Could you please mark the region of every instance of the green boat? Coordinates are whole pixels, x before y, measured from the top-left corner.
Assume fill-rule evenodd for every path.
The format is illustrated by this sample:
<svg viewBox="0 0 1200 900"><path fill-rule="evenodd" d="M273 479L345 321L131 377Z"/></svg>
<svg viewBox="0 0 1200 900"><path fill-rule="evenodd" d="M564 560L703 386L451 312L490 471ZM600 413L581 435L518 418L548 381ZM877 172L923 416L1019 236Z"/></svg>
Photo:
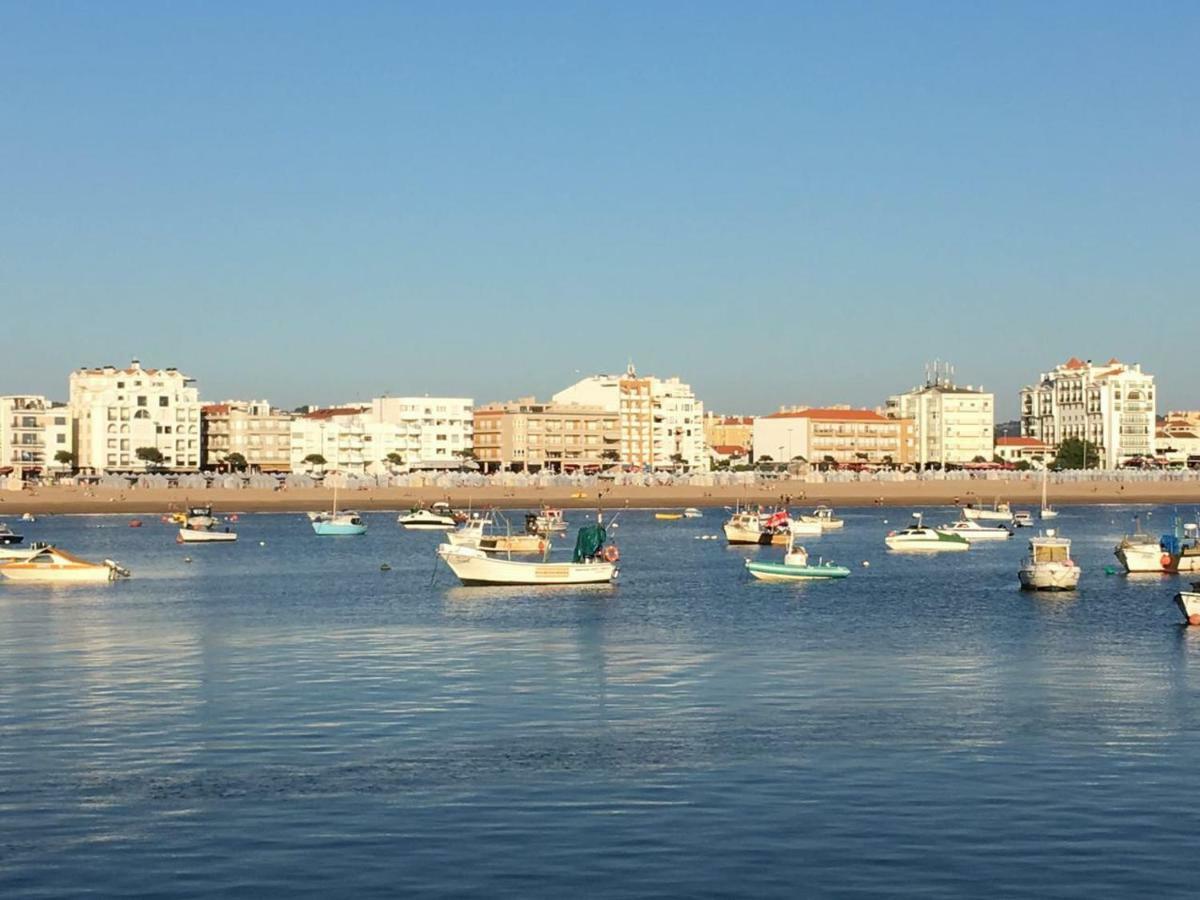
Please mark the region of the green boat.
<svg viewBox="0 0 1200 900"><path fill-rule="evenodd" d="M746 560L745 567L755 579L767 581L789 581L844 578L850 575L850 569L827 562L820 562L814 565L809 564L807 551L802 547L795 547L790 537L783 562L761 562L754 560Z"/></svg>

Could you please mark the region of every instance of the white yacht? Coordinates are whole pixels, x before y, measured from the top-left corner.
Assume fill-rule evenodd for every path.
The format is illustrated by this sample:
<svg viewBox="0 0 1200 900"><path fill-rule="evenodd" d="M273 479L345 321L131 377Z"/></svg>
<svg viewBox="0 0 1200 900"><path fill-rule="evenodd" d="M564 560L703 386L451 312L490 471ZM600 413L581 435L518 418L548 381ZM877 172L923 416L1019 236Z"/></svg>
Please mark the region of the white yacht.
<svg viewBox="0 0 1200 900"><path fill-rule="evenodd" d="M457 524L453 515L451 514L424 508L415 508L408 513L398 516L397 521L404 528L408 530L437 530L448 531L454 529Z"/></svg>
<svg viewBox="0 0 1200 900"><path fill-rule="evenodd" d="M970 548L970 542L959 534L941 531L937 529L924 526L922 513L912 513L915 523L901 530L890 532L885 539L885 543L888 548L897 551L918 552L964 551Z"/></svg>
<svg viewBox="0 0 1200 900"><path fill-rule="evenodd" d="M1056 536L1054 529L1049 529L1043 534L1031 539L1029 545L1029 555L1023 562L1018 574L1021 587L1030 590L1067 591L1076 589L1081 573L1080 568L1070 557L1071 540Z"/></svg>
<svg viewBox="0 0 1200 900"><path fill-rule="evenodd" d="M1012 517L1012 525L1015 527L1034 527L1034 520L1032 514L1027 511L1016 511Z"/></svg>
<svg viewBox="0 0 1200 900"><path fill-rule="evenodd" d="M991 509L980 507L975 507L971 503L962 509L962 514L967 518L980 521L994 521L1007 522L1012 520L1012 512L1008 503L996 501Z"/></svg>
<svg viewBox="0 0 1200 900"><path fill-rule="evenodd" d="M1014 533L1005 527L984 525L976 521L964 518L952 523L942 526L938 530L942 532L960 535L971 542L994 541L1002 541L1010 539Z"/></svg>

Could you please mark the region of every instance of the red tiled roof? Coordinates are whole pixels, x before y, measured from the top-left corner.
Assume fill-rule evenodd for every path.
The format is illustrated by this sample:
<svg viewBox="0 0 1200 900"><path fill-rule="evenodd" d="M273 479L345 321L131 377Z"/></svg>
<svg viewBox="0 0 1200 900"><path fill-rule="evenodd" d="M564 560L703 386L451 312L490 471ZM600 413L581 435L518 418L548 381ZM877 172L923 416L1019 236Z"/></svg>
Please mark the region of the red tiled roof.
<svg viewBox="0 0 1200 900"><path fill-rule="evenodd" d="M360 414L368 409L368 407L343 407L341 408L335 408L323 409L310 412L304 415L304 418L313 419L327 419L339 416L348 416Z"/></svg>
<svg viewBox="0 0 1200 900"><path fill-rule="evenodd" d="M1026 437L1006 437L1002 436L995 439L996 446L1009 446L1040 447L1046 446L1043 441L1037 439Z"/></svg>
<svg viewBox="0 0 1200 900"><path fill-rule="evenodd" d="M1076 369L1085 368L1087 365L1076 357L1072 357L1066 362L1065 367L1069 369Z"/></svg>
<svg viewBox="0 0 1200 900"><path fill-rule="evenodd" d="M209 404L201 407L202 414L213 415L221 415L228 414L230 410L229 404Z"/></svg>
<svg viewBox="0 0 1200 900"><path fill-rule="evenodd" d="M737 445L713 445L712 450L721 455L731 456L740 455L744 455L748 452L747 448Z"/></svg>
<svg viewBox="0 0 1200 900"><path fill-rule="evenodd" d="M786 418L805 418L825 420L864 421L877 421L881 422L896 421L885 417L871 410L857 409L837 409L818 408L789 412L777 412L764 417L769 419Z"/></svg>

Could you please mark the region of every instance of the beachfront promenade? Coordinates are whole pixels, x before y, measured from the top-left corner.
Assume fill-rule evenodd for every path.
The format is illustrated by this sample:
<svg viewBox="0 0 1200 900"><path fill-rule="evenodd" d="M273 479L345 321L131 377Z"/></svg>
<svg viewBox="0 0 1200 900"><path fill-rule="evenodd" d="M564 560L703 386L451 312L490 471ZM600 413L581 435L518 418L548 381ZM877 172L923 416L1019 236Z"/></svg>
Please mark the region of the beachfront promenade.
<svg viewBox="0 0 1200 900"><path fill-rule="evenodd" d="M857 506L875 504L893 506L989 503L998 498L1020 505L1036 505L1041 496L1041 472L950 472L912 473L814 472L799 478L775 479L748 472L717 472L700 475L622 474L615 477L503 474L491 476L457 473L357 477L331 474L321 482L298 472L281 481L261 475L180 476L173 484L163 475L143 475L132 481L110 475L96 484L63 484L0 490L0 517L21 513L156 512L178 507L185 502L212 502L224 511L304 511L329 505L333 486L345 492L338 505L366 510L405 509L415 503L444 499L463 505L517 508L540 505L657 507L730 505L739 502L770 503L788 497L793 505L822 502ZM1048 496L1055 505L1107 503L1165 503L1200 504L1200 471L1089 470L1049 473Z"/></svg>

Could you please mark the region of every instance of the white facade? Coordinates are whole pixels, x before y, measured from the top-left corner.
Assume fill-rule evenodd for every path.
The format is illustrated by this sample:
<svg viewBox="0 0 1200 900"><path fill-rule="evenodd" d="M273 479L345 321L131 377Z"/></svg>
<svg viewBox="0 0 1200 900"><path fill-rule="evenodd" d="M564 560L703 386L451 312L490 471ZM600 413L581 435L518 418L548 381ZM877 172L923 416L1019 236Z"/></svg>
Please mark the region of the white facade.
<svg viewBox="0 0 1200 900"><path fill-rule="evenodd" d="M11 468L17 473L39 470L45 472L70 470L72 465L56 462L55 455L63 451L74 453L74 433L73 422L69 409L63 404L56 405L41 395L11 395L0 397L0 470Z"/></svg>
<svg viewBox="0 0 1200 900"><path fill-rule="evenodd" d="M590 376L553 395L554 403L596 407L619 414L620 442L618 447L622 464L662 469L675 468L680 457L692 471L708 471L710 460L705 446L703 403L697 400L690 386L676 377L668 379L638 376L631 364L625 374Z"/></svg>
<svg viewBox="0 0 1200 900"><path fill-rule="evenodd" d="M291 425L291 467L294 472L312 468L303 460L314 453L326 459L324 470L355 474L373 473L399 469L453 468L463 464L465 452L473 450L473 401L469 398L384 398L374 399L369 406L352 406L316 411L293 419ZM387 458L396 453L403 462L394 465Z"/></svg>
<svg viewBox="0 0 1200 900"><path fill-rule="evenodd" d="M1038 383L1020 390L1021 436L1036 438L1056 447L1063 441L1072 438L1084 440L1089 453L1097 453L1102 468L1114 469L1133 456L1155 456L1155 389L1153 376L1142 372L1139 365L1124 365L1114 358L1102 366L1073 358L1050 372L1041 374Z"/></svg>
<svg viewBox="0 0 1200 900"><path fill-rule="evenodd" d="M933 369L925 384L889 398L886 407L887 416L913 420L913 436L914 444L912 461L923 467L931 463L960 465L981 459L987 462L993 460L994 448L995 403L993 394L972 386L960 387L952 383L947 369Z"/></svg>
<svg viewBox="0 0 1200 900"><path fill-rule="evenodd" d="M68 406L75 421L76 464L81 469L96 472L139 472L152 468L136 456L139 448L156 448L163 456L162 469L179 472L199 471L201 456L201 404L193 380L174 369L144 369L136 359L127 369L109 367L76 370L70 374Z"/></svg>

